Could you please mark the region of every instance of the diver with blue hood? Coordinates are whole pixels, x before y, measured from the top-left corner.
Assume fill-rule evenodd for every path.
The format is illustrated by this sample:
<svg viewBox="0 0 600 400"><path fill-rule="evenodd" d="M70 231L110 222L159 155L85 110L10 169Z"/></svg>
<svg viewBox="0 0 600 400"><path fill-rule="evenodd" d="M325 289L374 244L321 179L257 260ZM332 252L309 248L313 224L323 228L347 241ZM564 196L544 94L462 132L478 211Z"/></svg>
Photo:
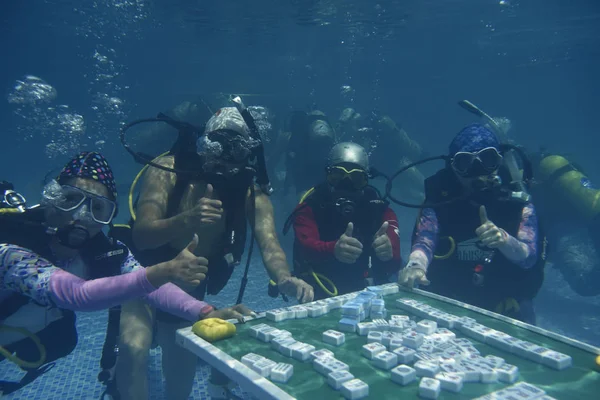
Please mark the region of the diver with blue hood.
<svg viewBox="0 0 600 400"><path fill-rule="evenodd" d="M272 204L269 197L271 190L264 159L262 140L252 116L239 97L232 99L236 107L224 107L215 112L203 128L170 118L162 114L154 119L135 121L124 127L121 138L126 149L139 161L146 164L141 174L141 188L135 205L130 198L132 217L131 240L141 261L159 260L177 251L188 238L196 234L201 238L194 254L208 258L207 279L192 294L198 299L221 292L240 263L246 246L247 224L251 227L251 245L247 256L245 270L236 304L241 303L246 285L254 240L258 244L268 276L282 295L292 297L303 303L312 301L314 295L312 287L302 280L292 276L286 257L277 239ZM167 399L187 399L191 391L196 370L197 357L175 343L175 331L190 324L164 313L156 312L157 338L162 350ZM152 341L154 316L138 304L123 305L121 317L122 334L120 348L132 356L132 362L143 365ZM131 149L124 139L125 133L130 127L147 121L152 122L161 121L179 129L179 138L171 151L154 159ZM120 378L117 370L118 381L122 394L139 398L147 398L146 374ZM217 373L219 382L212 378L209 390L212 398L225 398L227 390Z"/></svg>
<svg viewBox="0 0 600 400"><path fill-rule="evenodd" d="M515 147L501 144L493 131L483 124L472 124L461 130L450 143L448 156L439 157L446 161L446 166L425 181L425 202L421 208L414 230L409 260L399 277L399 284L411 287L419 284L423 289L535 325L535 315L532 302L543 282L543 269L545 258L545 241L539 230L535 208L526 190L527 180L513 177L516 169L528 178L531 173L526 157L522 157L522 165L513 164Z"/></svg>

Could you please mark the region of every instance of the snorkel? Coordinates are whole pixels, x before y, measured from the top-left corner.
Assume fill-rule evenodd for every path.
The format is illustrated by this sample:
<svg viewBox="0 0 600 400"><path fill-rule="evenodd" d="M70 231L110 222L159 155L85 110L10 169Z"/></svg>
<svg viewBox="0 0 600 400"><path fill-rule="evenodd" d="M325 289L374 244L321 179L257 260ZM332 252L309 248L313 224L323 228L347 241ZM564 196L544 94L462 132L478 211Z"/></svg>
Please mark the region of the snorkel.
<svg viewBox="0 0 600 400"><path fill-rule="evenodd" d="M502 144L501 149L503 152L504 164L508 170L512 180L510 184L514 186L516 190L513 191L513 197L520 199L525 202L530 201L530 196L526 189L525 177L527 181L531 180L531 173L532 167L530 162L522 150L515 146L507 144ZM508 130L506 124L503 126L495 119L490 116L481 109L471 102L467 100L462 100L458 102L459 106L483 119L490 128L495 132L498 137L503 138L507 136ZM523 166L524 171L519 170L518 164L515 158L515 152L519 154L523 164L530 164ZM529 178L523 174L528 167L530 175Z"/></svg>
<svg viewBox="0 0 600 400"><path fill-rule="evenodd" d="M510 182L505 185L499 175L494 176L490 175L487 179L480 179L480 183L475 181L473 189L490 189L501 192L502 197L511 200L522 202L530 201L530 197L526 189L527 185L533 178L533 171L532 164L523 150L515 145L503 143L497 146L504 159L502 164L508 170L510 177ZM452 155L442 155L427 158L408 164L389 177L377 171L372 171L373 176L380 176L386 179L386 184L384 198L396 204L410 208L434 208L467 199L469 194L458 196L442 202L435 203L413 204L402 201L391 195L393 182L399 175L413 167L433 161L441 160L445 162L446 167L450 167L452 160ZM466 100L458 101L459 106L484 119L489 129L502 138L506 133L502 126L493 118L472 103ZM519 168L514 154L517 154L521 160L522 172ZM509 190L500 188L501 186L510 186Z"/></svg>

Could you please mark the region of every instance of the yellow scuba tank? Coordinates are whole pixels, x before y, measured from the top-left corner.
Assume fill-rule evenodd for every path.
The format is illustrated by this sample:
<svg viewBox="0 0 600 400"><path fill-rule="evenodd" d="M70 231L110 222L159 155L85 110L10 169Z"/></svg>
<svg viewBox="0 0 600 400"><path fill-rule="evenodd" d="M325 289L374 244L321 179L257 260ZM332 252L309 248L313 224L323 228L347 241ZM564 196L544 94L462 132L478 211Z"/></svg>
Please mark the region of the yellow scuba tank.
<svg viewBox="0 0 600 400"><path fill-rule="evenodd" d="M550 155L542 159L539 166L539 178L555 190L557 195L561 195L565 200L571 204L579 216L583 218L587 221L590 221L600 213L600 191L590 186L590 182L588 178L571 164L566 158L556 155Z"/></svg>

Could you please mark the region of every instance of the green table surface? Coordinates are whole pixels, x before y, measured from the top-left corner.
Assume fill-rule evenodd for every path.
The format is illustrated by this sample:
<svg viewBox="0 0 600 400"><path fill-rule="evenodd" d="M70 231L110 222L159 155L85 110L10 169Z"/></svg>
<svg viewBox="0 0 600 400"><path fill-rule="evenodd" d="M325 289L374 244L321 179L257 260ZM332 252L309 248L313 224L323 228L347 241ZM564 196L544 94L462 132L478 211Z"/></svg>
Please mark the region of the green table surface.
<svg viewBox="0 0 600 400"><path fill-rule="evenodd" d="M380 399L417 398L419 379L405 386L394 383L390 378L390 372L379 369L372 365L371 361L361 355L361 347L367 343L367 338L354 333L346 333L345 343L340 346L326 345L322 340L322 333L330 328L337 331L342 309L337 309L319 317L272 322L262 317L237 326L237 334L232 338L213 343L213 345L239 361L246 353L256 353L277 362L291 363L295 369L291 379L285 384L276 383L281 389L300 400L333 399L343 398L340 392L327 385L327 378L316 371L310 361L302 362L282 355L265 343L250 336L249 329L254 325L263 323L291 332L295 340L314 345L317 349L328 349L334 352L336 358L349 365L351 374L369 384L369 398ZM558 371L506 352L469 338L482 355L494 355L504 358L506 362L518 366L520 375L518 381L525 381L542 389L549 395L559 400L587 400L600 398L600 372L595 363L596 355L567 343L496 318L453 304L416 293L417 292L402 292L384 297L388 316L396 314L409 316L417 321L423 319L400 308L395 300L402 298L412 298L431 306L455 315L475 318L477 322L493 329L505 332L514 337L534 343L571 356L574 364L565 370ZM460 393L452 393L442 390L438 399L472 399L511 385L503 383L488 384L476 383L465 383ZM465 337L455 328L456 337Z"/></svg>

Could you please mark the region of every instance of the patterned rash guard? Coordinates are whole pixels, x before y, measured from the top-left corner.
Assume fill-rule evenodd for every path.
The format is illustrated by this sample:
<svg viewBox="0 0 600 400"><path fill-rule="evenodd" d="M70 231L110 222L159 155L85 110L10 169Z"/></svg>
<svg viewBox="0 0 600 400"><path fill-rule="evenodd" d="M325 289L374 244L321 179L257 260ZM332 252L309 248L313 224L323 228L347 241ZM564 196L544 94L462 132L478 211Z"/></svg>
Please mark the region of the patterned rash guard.
<svg viewBox="0 0 600 400"><path fill-rule="evenodd" d="M158 308L191 321L195 321L214 309L209 304L195 299L173 284L167 283L157 289L147 280L145 270L129 252L121 267L121 275L87 281L69 272L75 270L81 262L78 258L60 262L55 265L27 249L11 244L0 244L0 293L5 297L7 291L25 295L41 306L64 308L75 311L94 311L109 308L137 298L143 298L150 304Z"/></svg>
<svg viewBox="0 0 600 400"><path fill-rule="evenodd" d="M538 224L536 212L532 203L527 203L523 209L518 232L516 238L502 231L508 238L507 244L499 249L505 256L519 266L525 269L531 268L536 262L537 258ZM438 220L434 209L425 207L422 211L417 221L414 232L411 253L418 251L422 252L427 258L429 266L433 258L437 244L439 229ZM513 255L522 253L521 248L525 248L526 258L516 257Z"/></svg>

